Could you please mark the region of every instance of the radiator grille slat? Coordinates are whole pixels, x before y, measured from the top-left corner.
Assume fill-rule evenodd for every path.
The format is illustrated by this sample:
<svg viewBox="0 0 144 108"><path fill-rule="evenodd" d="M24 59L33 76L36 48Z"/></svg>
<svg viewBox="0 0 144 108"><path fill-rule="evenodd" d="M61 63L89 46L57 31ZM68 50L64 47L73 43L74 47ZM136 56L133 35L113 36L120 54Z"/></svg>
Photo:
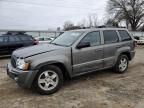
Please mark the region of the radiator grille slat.
<svg viewBox="0 0 144 108"><path fill-rule="evenodd" d="M17 57L13 56L11 58L11 64L15 69L16 67L16 58Z"/></svg>

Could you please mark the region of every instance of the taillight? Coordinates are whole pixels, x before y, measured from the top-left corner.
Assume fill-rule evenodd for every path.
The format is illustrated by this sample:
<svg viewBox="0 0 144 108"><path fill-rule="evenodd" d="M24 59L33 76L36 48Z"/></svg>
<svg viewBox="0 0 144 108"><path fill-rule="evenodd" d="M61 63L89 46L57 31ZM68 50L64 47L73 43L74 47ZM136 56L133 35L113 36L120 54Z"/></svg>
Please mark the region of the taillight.
<svg viewBox="0 0 144 108"><path fill-rule="evenodd" d="M39 43L39 41L35 39L34 40L34 45L38 45Z"/></svg>
<svg viewBox="0 0 144 108"><path fill-rule="evenodd" d="M133 42L134 47L137 47L137 41L135 39Z"/></svg>

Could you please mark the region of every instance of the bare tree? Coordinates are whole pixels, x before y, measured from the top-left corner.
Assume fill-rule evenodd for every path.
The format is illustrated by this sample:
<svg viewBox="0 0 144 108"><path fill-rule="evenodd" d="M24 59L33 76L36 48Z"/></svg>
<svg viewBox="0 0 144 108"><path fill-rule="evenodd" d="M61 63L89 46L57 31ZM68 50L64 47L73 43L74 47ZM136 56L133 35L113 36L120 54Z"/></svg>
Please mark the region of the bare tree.
<svg viewBox="0 0 144 108"><path fill-rule="evenodd" d="M88 27L91 27L89 28L93 27L97 27L98 25L98 20L96 15L89 15L88 18Z"/></svg>
<svg viewBox="0 0 144 108"><path fill-rule="evenodd" d="M119 22L113 19L108 19L105 24L105 25L110 26L119 27Z"/></svg>
<svg viewBox="0 0 144 108"><path fill-rule="evenodd" d="M82 19L81 21L77 23L77 27L78 26L82 28L86 28L87 26L87 20L86 19Z"/></svg>
<svg viewBox="0 0 144 108"><path fill-rule="evenodd" d="M94 27L97 27L98 25L98 18L95 14L93 17L93 23Z"/></svg>
<svg viewBox="0 0 144 108"><path fill-rule="evenodd" d="M63 30L70 30L73 26L74 28L74 26L73 22L69 21L66 21L64 24L63 28L65 29Z"/></svg>
<svg viewBox="0 0 144 108"><path fill-rule="evenodd" d="M92 16L90 16L92 15L88 16L88 27L91 27L89 28L93 27L93 25Z"/></svg>
<svg viewBox="0 0 144 108"><path fill-rule="evenodd" d="M124 20L131 25L131 29L133 30L137 30L144 22L143 23L144 17L144 1L142 0L109 0L108 3L108 13L114 16L114 19L117 19L120 23L120 21Z"/></svg>
<svg viewBox="0 0 144 108"><path fill-rule="evenodd" d="M75 25L70 21L66 21L63 28L64 28L65 31L77 29L81 29L81 26Z"/></svg>

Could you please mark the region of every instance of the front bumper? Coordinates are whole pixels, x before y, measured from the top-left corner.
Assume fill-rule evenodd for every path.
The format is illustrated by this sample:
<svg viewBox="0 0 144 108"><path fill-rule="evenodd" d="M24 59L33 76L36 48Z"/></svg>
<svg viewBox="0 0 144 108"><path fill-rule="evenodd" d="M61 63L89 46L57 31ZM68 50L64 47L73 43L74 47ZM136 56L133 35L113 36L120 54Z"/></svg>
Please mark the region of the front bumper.
<svg viewBox="0 0 144 108"><path fill-rule="evenodd" d="M13 67L10 62L9 64L8 62L7 67L7 75L11 78L15 80L18 84L20 86L26 88L30 88L31 87L37 72L36 70L34 71L27 71L19 70L15 68L13 68Z"/></svg>

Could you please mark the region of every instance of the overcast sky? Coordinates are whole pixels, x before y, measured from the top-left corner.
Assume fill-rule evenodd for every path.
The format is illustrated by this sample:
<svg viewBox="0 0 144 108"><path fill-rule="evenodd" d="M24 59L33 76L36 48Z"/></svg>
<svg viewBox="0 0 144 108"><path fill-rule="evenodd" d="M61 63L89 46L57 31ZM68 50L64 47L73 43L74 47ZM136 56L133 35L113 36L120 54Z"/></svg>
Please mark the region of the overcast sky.
<svg viewBox="0 0 144 108"><path fill-rule="evenodd" d="M103 18L105 15L105 11L106 11L105 7L106 7L107 0L0 0L0 29L35 29L46 30L49 28L53 28L62 27L65 21L71 21L76 23L81 21L81 20L86 18L88 15L95 14L99 17L99 19Z"/></svg>

